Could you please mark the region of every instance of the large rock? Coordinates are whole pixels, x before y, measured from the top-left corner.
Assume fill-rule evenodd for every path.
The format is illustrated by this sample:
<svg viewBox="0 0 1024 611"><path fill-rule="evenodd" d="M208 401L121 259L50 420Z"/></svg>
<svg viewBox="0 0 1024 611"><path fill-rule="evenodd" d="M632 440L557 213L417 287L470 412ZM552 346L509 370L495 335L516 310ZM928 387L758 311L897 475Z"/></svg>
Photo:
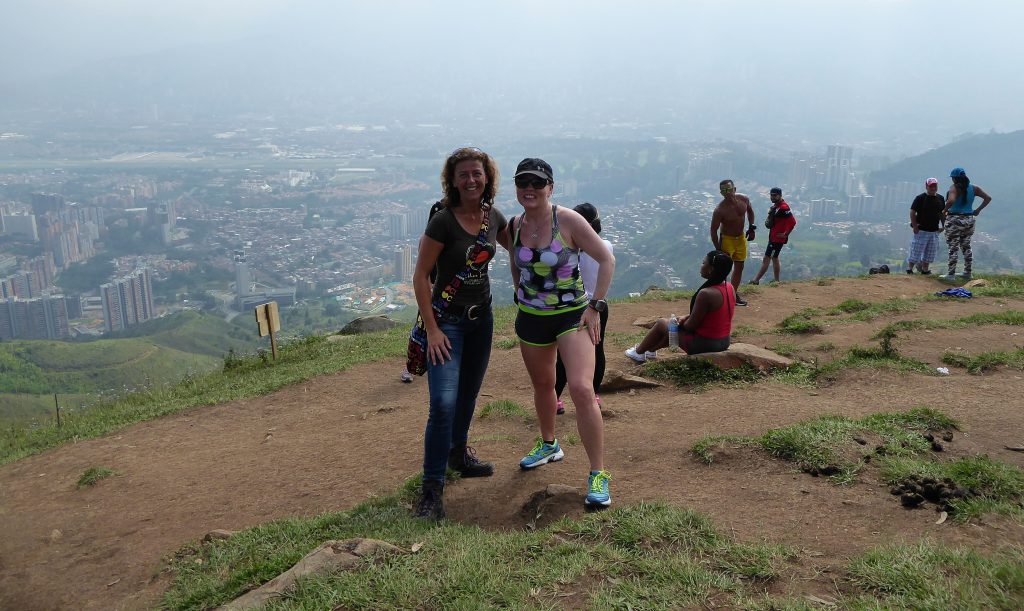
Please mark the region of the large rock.
<svg viewBox="0 0 1024 611"><path fill-rule="evenodd" d="M403 323L395 321L385 316L369 316L355 319L347 324L339 333L343 335L350 335L375 332L384 330L403 325Z"/></svg>
<svg viewBox="0 0 1024 611"><path fill-rule="evenodd" d="M794 364L793 360L773 352L750 344L740 343L733 343L726 351L693 355L688 355L684 353L674 353L663 350L659 352L659 358L665 360L683 359L708 361L722 369L732 369L748 364L762 371L780 368L787 368Z"/></svg>
<svg viewBox="0 0 1024 611"><path fill-rule="evenodd" d="M328 541L304 557L290 569L256 589L249 592L219 608L224 611L256 609L281 596L291 589L299 578L309 576L350 569L361 563L361 558L378 554L393 553L404 554L404 550L388 543L379 540L357 538L341 541Z"/></svg>
<svg viewBox="0 0 1024 611"><path fill-rule="evenodd" d="M651 388L663 386L660 383L637 376L628 374L616 369L607 369L602 381L600 391L603 392L611 392L625 390L633 388Z"/></svg>

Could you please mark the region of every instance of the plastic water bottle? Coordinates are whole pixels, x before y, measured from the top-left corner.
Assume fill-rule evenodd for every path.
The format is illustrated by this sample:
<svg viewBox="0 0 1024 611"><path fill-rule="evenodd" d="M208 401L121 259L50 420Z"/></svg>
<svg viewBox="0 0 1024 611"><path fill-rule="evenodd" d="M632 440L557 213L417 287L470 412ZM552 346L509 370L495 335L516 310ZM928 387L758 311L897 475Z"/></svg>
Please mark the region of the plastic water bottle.
<svg viewBox="0 0 1024 611"><path fill-rule="evenodd" d="M679 348L679 341L678 334L679 328L678 319L674 314L669 318L668 327L669 338L668 341L670 350L674 350Z"/></svg>

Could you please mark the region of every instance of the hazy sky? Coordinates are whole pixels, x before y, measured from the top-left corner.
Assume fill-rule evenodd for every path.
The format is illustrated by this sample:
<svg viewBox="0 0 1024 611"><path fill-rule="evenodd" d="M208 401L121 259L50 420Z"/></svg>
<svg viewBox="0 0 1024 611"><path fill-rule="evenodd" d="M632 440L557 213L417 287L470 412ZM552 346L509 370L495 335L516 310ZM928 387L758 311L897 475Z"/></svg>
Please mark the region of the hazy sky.
<svg viewBox="0 0 1024 611"><path fill-rule="evenodd" d="M757 0L660 1L550 0L431 1L199 0L0 0L0 83L16 86L30 76L63 74L102 59L169 54L198 45L282 59L267 79L286 71L292 79L306 71L328 81L358 65L349 75L404 96L403 83L420 96L425 88L455 101L485 91L487 104L499 99L525 106L550 103L556 95L567 105L598 106L605 101L627 119L631 105L690 117L740 115L778 117L780 122L895 122L913 130L974 131L994 128L1005 131L1024 128L1024 45L1017 42L1024 19L1024 1L860 0L773 1Z"/></svg>

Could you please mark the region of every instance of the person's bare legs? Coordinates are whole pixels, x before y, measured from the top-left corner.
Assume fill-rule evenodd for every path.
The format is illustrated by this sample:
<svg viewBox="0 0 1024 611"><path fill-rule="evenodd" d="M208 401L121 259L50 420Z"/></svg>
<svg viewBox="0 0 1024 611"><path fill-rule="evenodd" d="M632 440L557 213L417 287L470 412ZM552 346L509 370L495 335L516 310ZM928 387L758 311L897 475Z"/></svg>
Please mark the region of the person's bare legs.
<svg viewBox="0 0 1024 611"><path fill-rule="evenodd" d="M555 439L555 416L557 400L555 392L555 364L558 351L556 344L545 346L535 346L520 342L521 353L534 390L534 401L542 438L548 441Z"/></svg>
<svg viewBox="0 0 1024 611"><path fill-rule="evenodd" d="M771 257L765 256L763 259L761 267L755 278L751 282L751 284L757 285L762 277L764 276L768 269L770 263ZM778 276L778 265L776 261L776 280Z"/></svg>
<svg viewBox="0 0 1024 611"><path fill-rule="evenodd" d="M579 331L567 333L558 338L558 348L566 368L569 392L576 407L577 425L578 431L588 457L591 471L604 471L603 454L603 419L595 398L593 383L595 356L595 348L587 329ZM554 410L552 405L550 416L554 428Z"/></svg>
<svg viewBox="0 0 1024 611"><path fill-rule="evenodd" d="M781 265L778 257L774 257L772 260L774 276L774 282L780 282Z"/></svg>
<svg viewBox="0 0 1024 611"><path fill-rule="evenodd" d="M639 344L637 345L636 350L641 355L647 352L653 352L660 349L668 347L668 323L667 319L659 319Z"/></svg>
<svg viewBox="0 0 1024 611"><path fill-rule="evenodd" d="M741 283L745 261L733 261L733 270L731 280L734 288L738 293Z"/></svg>

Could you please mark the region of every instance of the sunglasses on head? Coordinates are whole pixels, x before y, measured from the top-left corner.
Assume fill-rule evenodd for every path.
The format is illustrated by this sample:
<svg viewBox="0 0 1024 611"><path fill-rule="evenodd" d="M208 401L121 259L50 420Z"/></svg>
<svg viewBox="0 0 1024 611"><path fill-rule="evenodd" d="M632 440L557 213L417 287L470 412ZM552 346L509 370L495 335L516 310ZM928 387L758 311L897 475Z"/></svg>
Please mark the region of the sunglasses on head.
<svg viewBox="0 0 1024 611"><path fill-rule="evenodd" d="M515 185L519 188L524 188L531 187L538 190L544 188L549 184L547 180L533 175L525 175L514 178Z"/></svg>

